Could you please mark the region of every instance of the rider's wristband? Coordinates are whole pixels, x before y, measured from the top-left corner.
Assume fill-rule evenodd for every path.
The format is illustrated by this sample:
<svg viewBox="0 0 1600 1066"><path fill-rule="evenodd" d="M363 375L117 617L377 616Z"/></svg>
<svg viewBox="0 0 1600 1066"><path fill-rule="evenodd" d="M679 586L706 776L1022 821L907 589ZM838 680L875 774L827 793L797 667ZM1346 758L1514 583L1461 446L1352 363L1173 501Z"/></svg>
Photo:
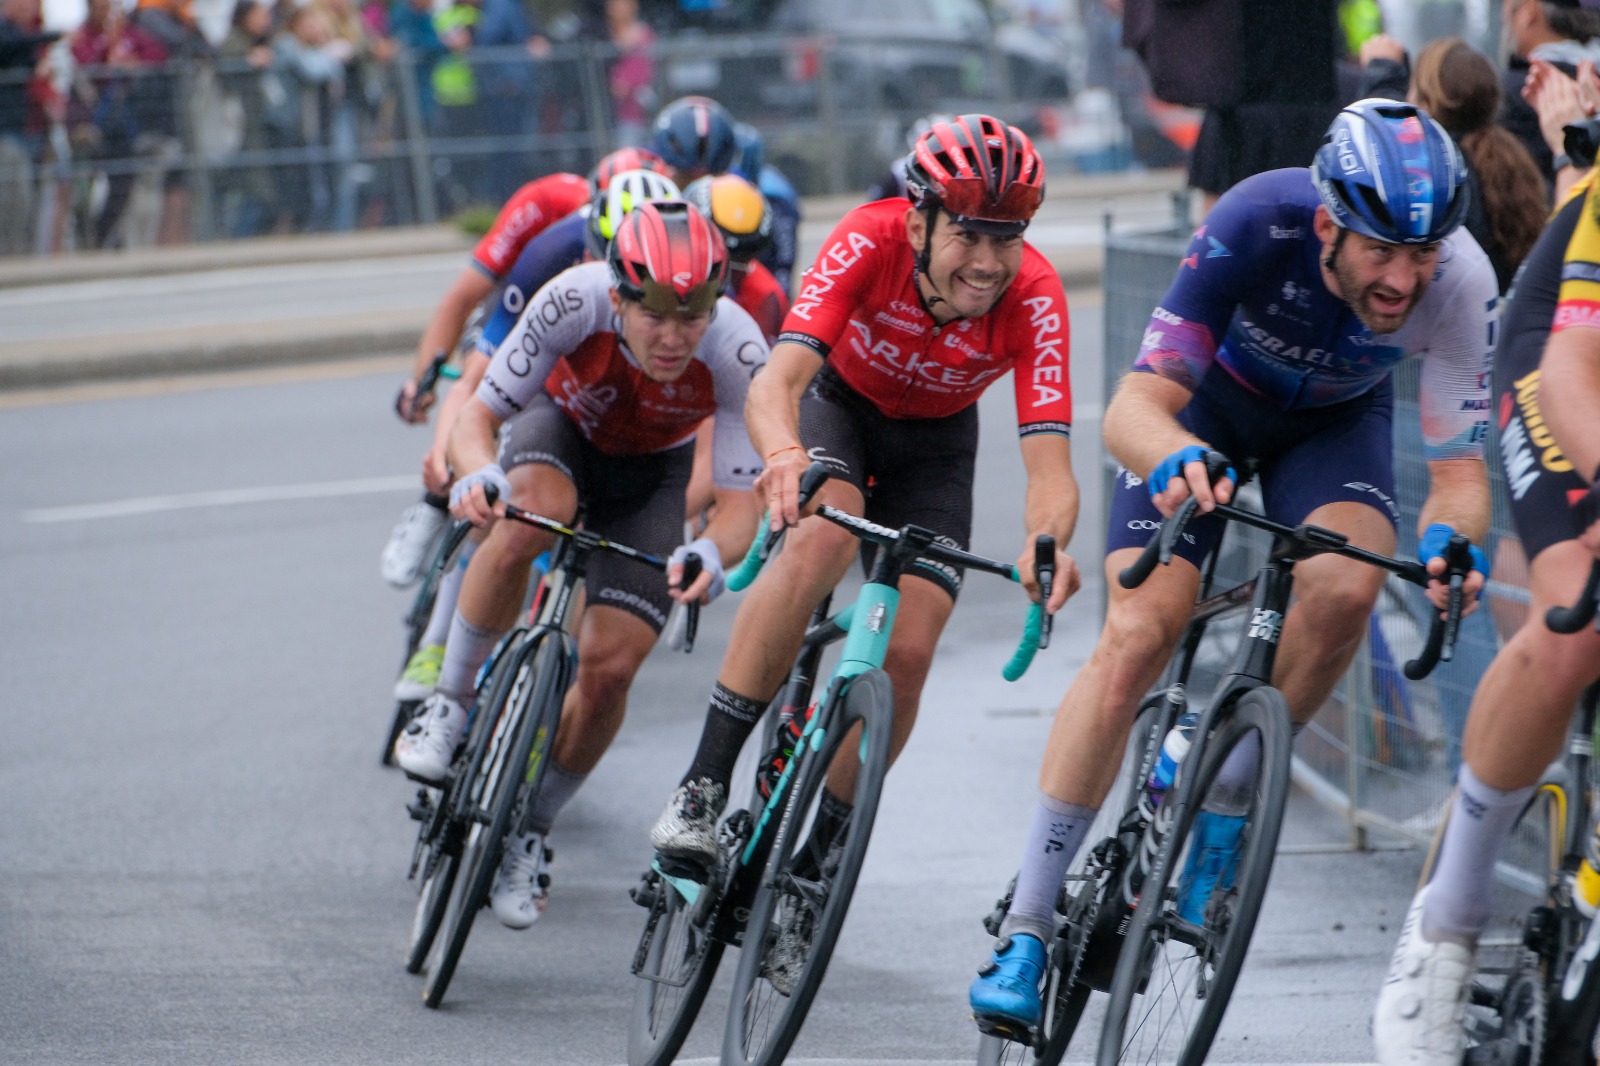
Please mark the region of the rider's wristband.
<svg viewBox="0 0 1600 1066"><path fill-rule="evenodd" d="M798 451L805 452L804 446L796 445L792 445L777 449L765 456L764 462L769 464L774 457L788 451Z"/></svg>

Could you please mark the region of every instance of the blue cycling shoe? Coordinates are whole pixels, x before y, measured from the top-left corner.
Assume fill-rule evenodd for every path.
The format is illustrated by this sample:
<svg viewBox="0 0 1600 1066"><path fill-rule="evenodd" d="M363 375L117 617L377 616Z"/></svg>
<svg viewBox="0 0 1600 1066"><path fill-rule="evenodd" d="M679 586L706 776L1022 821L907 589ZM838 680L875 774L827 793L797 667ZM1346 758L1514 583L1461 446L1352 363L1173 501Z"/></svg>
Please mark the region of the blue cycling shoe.
<svg viewBox="0 0 1600 1066"><path fill-rule="evenodd" d="M1184 870L1180 880L1177 900L1179 915L1186 921L1197 926L1203 924L1208 901L1219 886L1225 891L1232 889L1239 859L1239 843L1246 820L1244 816L1224 815L1202 810L1197 817Z"/></svg>
<svg viewBox="0 0 1600 1066"><path fill-rule="evenodd" d="M1042 1012L1039 988L1046 962L1044 945L1033 935L1019 934L1001 939L988 963L981 969L969 988L969 999L974 1015L981 1027L997 1025L1003 1028L1021 1027L1033 1031L1039 1024Z"/></svg>

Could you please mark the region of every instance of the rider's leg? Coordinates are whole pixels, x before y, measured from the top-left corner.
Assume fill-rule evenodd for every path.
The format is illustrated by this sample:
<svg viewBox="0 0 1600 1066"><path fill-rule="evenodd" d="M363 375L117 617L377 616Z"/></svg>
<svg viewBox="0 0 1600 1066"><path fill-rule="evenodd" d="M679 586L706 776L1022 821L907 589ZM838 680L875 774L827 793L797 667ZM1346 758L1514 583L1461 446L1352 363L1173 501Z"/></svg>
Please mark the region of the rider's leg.
<svg viewBox="0 0 1600 1066"><path fill-rule="evenodd" d="M637 671L656 641L658 630L631 612L598 604L585 613L578 642L579 659L576 677L564 700L559 729L548 767L523 826L528 831L547 833L563 806L573 797L613 741L625 717L628 692Z"/></svg>
<svg viewBox="0 0 1600 1066"><path fill-rule="evenodd" d="M468 567L449 635L438 690L462 701L470 700L476 674L496 642L514 623L526 593L529 570L534 560L551 545L554 535L512 520L496 521ZM577 511L577 490L572 480L555 467L542 463L527 463L507 470L515 505L558 520L570 520Z"/></svg>
<svg viewBox="0 0 1600 1066"><path fill-rule="evenodd" d="M1186 560L1175 557L1169 566L1159 568L1136 590L1125 590L1115 576L1138 557L1138 550L1122 549L1106 557L1107 587L1111 590L1105 624L1093 652L1064 695L1051 728L1040 774L1040 796L1033 815L1030 837L1041 836L1041 843L1025 851L1003 933L1030 932L1046 940L1053 925L1056 899L1067 868L1083 843L1091 821L1116 777L1139 699L1155 684L1184 627L1199 586L1199 572Z"/></svg>
<svg viewBox="0 0 1600 1066"><path fill-rule="evenodd" d="M455 563L438 582L434 606L426 628L419 642L419 647L445 644L456 609L466 570L483 539L482 531L474 531L463 544Z"/></svg>
<svg viewBox="0 0 1600 1066"><path fill-rule="evenodd" d="M1490 916L1490 871L1516 817L1543 772L1560 753L1577 698L1600 674L1600 635L1588 626L1578 634L1556 635L1543 624L1547 608L1571 602L1593 558L1572 540L1547 547L1530 563L1530 608L1526 621L1490 664L1475 693L1466 728L1458 794L1445 831L1422 921L1424 935L1433 940L1448 938L1471 945Z"/></svg>
<svg viewBox="0 0 1600 1066"><path fill-rule="evenodd" d="M1295 564L1295 599L1283 623L1273 681L1288 703L1294 728L1302 727L1324 704L1353 659L1367 633L1371 613L1385 578L1385 572L1364 563L1332 555L1320 555ZM1380 554L1392 554L1395 546L1394 526L1387 515L1363 503L1340 501L1317 506L1304 521L1345 534L1352 545ZM1252 732L1235 747L1219 773L1207 798L1207 810L1236 815L1247 805L1259 772L1260 738Z"/></svg>
<svg viewBox="0 0 1600 1066"><path fill-rule="evenodd" d="M697 751L683 782L707 779L725 791L739 752L767 703L775 696L799 652L811 611L845 574L855 556L858 542L851 534L813 516L789 531L781 551L771 560L740 603ZM827 481L817 498L842 510L860 514L863 502L860 491L845 481Z"/></svg>

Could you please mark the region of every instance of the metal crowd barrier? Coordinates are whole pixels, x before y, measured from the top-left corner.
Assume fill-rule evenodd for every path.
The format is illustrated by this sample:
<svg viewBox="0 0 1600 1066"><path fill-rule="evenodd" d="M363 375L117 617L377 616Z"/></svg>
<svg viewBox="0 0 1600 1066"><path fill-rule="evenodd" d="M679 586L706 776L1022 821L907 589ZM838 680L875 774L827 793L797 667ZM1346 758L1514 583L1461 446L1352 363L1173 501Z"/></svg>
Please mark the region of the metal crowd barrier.
<svg viewBox="0 0 1600 1066"><path fill-rule="evenodd" d="M1494 500L1493 533L1486 547L1494 566L1482 607L1463 624L1454 660L1420 683L1405 680L1399 666L1419 651L1426 628L1425 600L1420 591L1393 578L1385 588L1358 656L1333 696L1295 743L1295 780L1347 819L1354 848L1369 847L1368 833L1374 829L1423 845L1430 839L1447 805L1459 763L1462 732L1475 684L1502 642L1520 626L1528 605L1526 561L1512 526L1497 436L1492 431L1487 459ZM1104 276L1107 399L1136 354L1151 311L1165 294L1187 245L1189 232L1175 229L1155 233L1107 235ZM1422 453L1417 397L1420 361L1412 358L1396 370L1395 452L1400 555L1415 553L1418 513L1429 483ZM1232 528L1218 573L1236 579L1250 576L1267 548L1265 536ZM1516 839L1500 868L1505 879L1526 888L1537 885L1531 872L1542 869L1536 840ZM1227 663L1203 657L1213 682ZM1118 467L1108 456L1104 482L1107 492Z"/></svg>
<svg viewBox="0 0 1600 1066"><path fill-rule="evenodd" d="M296 109L295 82L276 62L263 71L238 58L178 61L139 68L59 66L55 84L67 102L65 120L49 121L36 109L25 134L0 140L0 214L13 218L37 208L69 228L68 247L153 243L162 212L183 211L190 239L433 222L469 205L496 206L525 180L559 170L584 173L622 137L649 136L640 123L619 124L607 79L617 53L607 42L557 44L546 58L533 59L523 47L481 48L435 61L401 51L392 61L356 63L329 88L308 85ZM655 42L649 110L688 92L715 96L766 136L766 161L780 167L804 196L865 189L904 151L904 131L920 114L975 106L1022 118L1032 105L1012 93L1005 61L986 44L909 46L906 41L769 35L683 36ZM15 96L31 72L0 72L0 95ZM18 144L37 160L30 176L17 173ZM438 63L455 65L443 78Z"/></svg>

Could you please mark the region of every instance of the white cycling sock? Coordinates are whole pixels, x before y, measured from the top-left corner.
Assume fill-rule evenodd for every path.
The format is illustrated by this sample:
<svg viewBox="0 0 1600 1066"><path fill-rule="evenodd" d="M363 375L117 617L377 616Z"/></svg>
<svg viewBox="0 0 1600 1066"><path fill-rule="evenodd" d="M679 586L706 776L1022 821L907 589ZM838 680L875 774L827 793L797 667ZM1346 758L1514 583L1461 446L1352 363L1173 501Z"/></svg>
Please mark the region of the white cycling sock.
<svg viewBox="0 0 1600 1066"><path fill-rule="evenodd" d="M468 564L479 545L469 538L463 545L455 565L440 579L437 589L435 603L426 629L419 642L419 647L445 644L447 639Z"/></svg>
<svg viewBox="0 0 1600 1066"><path fill-rule="evenodd" d="M1464 762L1458 773L1457 790L1421 917L1421 932L1431 942L1452 941L1472 948L1487 924L1492 909L1492 868L1512 827L1536 786L1504 791L1485 785Z"/></svg>
<svg viewBox="0 0 1600 1066"><path fill-rule="evenodd" d="M470 704L475 692L474 682L478 671L502 635L500 631L480 629L467 622L457 610L453 616L446 644L437 690L466 704Z"/></svg>
<svg viewBox="0 0 1600 1066"><path fill-rule="evenodd" d="M1057 899L1068 867L1082 845L1097 813L1097 809L1067 803L1041 792L1036 802L1011 905L1001 927L1002 937L1022 933L1035 936L1043 943L1049 943L1053 933Z"/></svg>

